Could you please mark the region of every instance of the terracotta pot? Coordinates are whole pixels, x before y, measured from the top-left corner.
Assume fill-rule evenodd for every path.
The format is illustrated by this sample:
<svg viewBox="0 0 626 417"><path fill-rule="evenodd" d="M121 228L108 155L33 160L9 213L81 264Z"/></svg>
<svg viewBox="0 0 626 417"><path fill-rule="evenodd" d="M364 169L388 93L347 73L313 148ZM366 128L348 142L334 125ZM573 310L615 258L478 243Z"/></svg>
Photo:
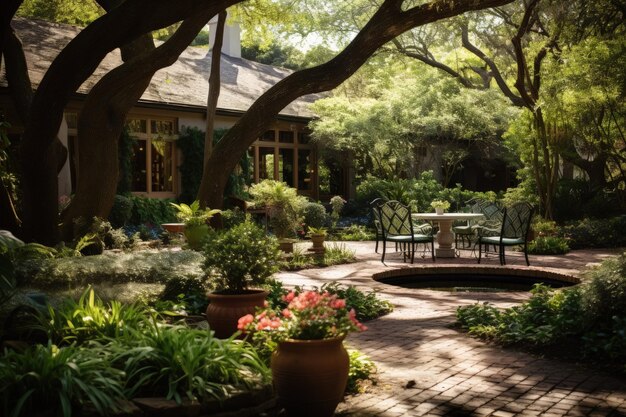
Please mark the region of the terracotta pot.
<svg viewBox="0 0 626 417"><path fill-rule="evenodd" d="M183 233L184 231L184 223L165 223L160 226L165 230L170 233Z"/></svg>
<svg viewBox="0 0 626 417"><path fill-rule="evenodd" d="M311 235L311 240L313 244L313 249L320 250L324 250L324 247L325 235Z"/></svg>
<svg viewBox="0 0 626 417"><path fill-rule="evenodd" d="M292 239L279 239L278 241L280 250L286 253L293 253L294 245L295 241Z"/></svg>
<svg viewBox="0 0 626 417"><path fill-rule="evenodd" d="M248 314L254 314L257 307L263 307L268 292L261 290L248 290L244 293L240 294L230 294L222 292L217 292L208 294L209 304L206 311L207 320L211 329L215 332L215 336L219 338L227 338L237 331L237 326L239 318Z"/></svg>
<svg viewBox="0 0 626 417"><path fill-rule="evenodd" d="M349 367L349 357L343 345L343 338L320 340L291 340L280 342L271 359L271 366L274 386L279 402L285 409L288 416L295 417L319 417L332 416L337 406L343 397L347 382Z"/></svg>

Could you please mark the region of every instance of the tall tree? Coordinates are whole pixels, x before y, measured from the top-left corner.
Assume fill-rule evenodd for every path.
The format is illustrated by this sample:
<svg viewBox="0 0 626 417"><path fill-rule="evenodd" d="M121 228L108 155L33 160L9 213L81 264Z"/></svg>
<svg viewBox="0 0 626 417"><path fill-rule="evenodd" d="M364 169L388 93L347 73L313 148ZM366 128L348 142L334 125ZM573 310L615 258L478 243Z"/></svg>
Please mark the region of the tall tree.
<svg viewBox="0 0 626 417"><path fill-rule="evenodd" d="M213 208L222 208L222 197L229 174L235 167L240 157L249 147L266 129L272 119L283 108L295 99L303 95L327 91L336 87L348 78L360 67L382 46L409 29L461 14L468 11L503 5L512 2L507 0L497 1L436 1L404 9L405 3L400 0L385 0L350 43L334 58L323 64L293 73L278 83L261 96L226 134L216 146L209 164L203 175L210 184L208 205Z"/></svg>

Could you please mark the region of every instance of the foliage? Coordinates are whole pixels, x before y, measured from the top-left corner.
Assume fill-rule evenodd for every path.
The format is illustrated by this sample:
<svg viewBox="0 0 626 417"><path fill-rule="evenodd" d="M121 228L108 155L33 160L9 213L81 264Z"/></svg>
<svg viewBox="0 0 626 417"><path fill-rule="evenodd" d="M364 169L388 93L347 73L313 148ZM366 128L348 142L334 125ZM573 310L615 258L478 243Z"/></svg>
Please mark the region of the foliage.
<svg viewBox="0 0 626 417"><path fill-rule="evenodd" d="M402 178L414 178L422 171L438 165L429 155L441 154L450 155L467 155L467 149L475 142L480 142L478 149L485 153L497 144L498 138L515 112L494 90L466 90L454 80L441 77L433 70L405 62L394 65L389 62L380 62L378 67L362 70L371 72L368 79L362 80L355 93L348 92L317 101L314 105L314 110L320 117L311 123L313 138L334 149L354 152L357 178L362 179L369 173L383 179ZM463 158L445 158L451 165L443 167L447 179L461 166Z"/></svg>
<svg viewBox="0 0 626 417"><path fill-rule="evenodd" d="M133 157L134 151L134 146L136 143L136 138L131 135L127 126L126 125L118 141L118 150L119 176L117 188L117 195L127 195L132 191L132 187L134 167L133 165L134 161ZM120 227L124 224L120 224L115 227Z"/></svg>
<svg viewBox="0 0 626 417"><path fill-rule="evenodd" d="M323 267L354 262L356 259L354 251L346 249L345 245L340 245L335 243L335 244L326 245L324 253L320 256L316 254L309 254L296 247L293 252L291 257L287 261L283 263L281 268L289 270L299 270L314 267Z"/></svg>
<svg viewBox="0 0 626 417"><path fill-rule="evenodd" d="M48 306L47 312L42 312L38 318L38 327L47 334L49 340L58 345L81 344L89 340L104 340L108 338L117 338L122 336L132 328L136 328L145 320L146 314L145 310L137 305L126 305L114 300L106 303L96 296L92 288L88 287L77 301L69 299L59 306L54 307Z"/></svg>
<svg viewBox="0 0 626 417"><path fill-rule="evenodd" d="M78 0L24 0L17 14L21 16L38 18L54 22L74 24L74 25L85 26L104 13L102 10L95 2L85 2Z"/></svg>
<svg viewBox="0 0 626 417"><path fill-rule="evenodd" d="M555 210L555 219L561 222L576 220L587 217L596 218L604 218L616 216L624 212L620 205L618 198L618 190L600 189L595 189L589 181L579 179L573 180L561 179L558 183L554 202Z"/></svg>
<svg viewBox="0 0 626 417"><path fill-rule="evenodd" d="M6 351L0 359L0 404L2 404L2 415L15 417L42 414L47 411L52 415L72 416L83 407L93 407L99 416L121 411L120 400L125 398L123 387L124 372L111 366L108 356L104 350L96 346L88 348L72 346L61 348L48 343L48 346L36 345L22 352Z"/></svg>
<svg viewBox="0 0 626 417"><path fill-rule="evenodd" d="M240 209L236 207L236 208L229 210L223 210L221 214L222 222L224 228L229 229L233 227L246 221L246 214Z"/></svg>
<svg viewBox="0 0 626 417"><path fill-rule="evenodd" d="M363 291L352 285L345 285L334 281L323 285L320 290L326 292L346 301L346 308L353 309L357 312L357 319L361 321L368 321L380 317L393 311L393 305L389 302L385 300L380 300L375 291ZM275 310L282 310L287 307L287 303L284 298L289 292L279 281L274 280L268 288L269 295L267 299L269 307ZM294 294L299 294L304 290L300 287L295 287Z"/></svg>
<svg viewBox="0 0 626 417"><path fill-rule="evenodd" d="M326 236L327 234L327 229L323 227L318 227L320 228L309 226L307 235L310 237L313 236Z"/></svg>
<svg viewBox="0 0 626 417"><path fill-rule="evenodd" d="M430 206L436 209L439 208L446 210L450 208L450 204L448 201L444 200L433 200L430 204Z"/></svg>
<svg viewBox="0 0 626 417"><path fill-rule="evenodd" d="M133 205L133 201L128 197L123 195L117 194L115 197L114 203L108 218L109 221L113 227L118 228L125 226L130 220L132 215Z"/></svg>
<svg viewBox="0 0 626 417"><path fill-rule="evenodd" d="M531 298L520 306L499 310L487 303L457 308L457 322L472 334L482 337L492 338L501 343L517 343L536 347L557 346L575 346L578 350L569 350L570 355L579 355L591 361L601 361L608 360L621 364L622 370L626 371L626 321L624 317L626 310L626 253L618 257L607 259L601 265L584 272L582 285L554 291L544 285L538 285L533 289Z"/></svg>
<svg viewBox="0 0 626 417"><path fill-rule="evenodd" d="M185 250L181 251L166 251L154 252L146 251L126 253L107 253L100 255L87 257L49 258L27 259L16 263L16 277L20 285L46 289L65 288L77 288L84 287L89 284L138 282L145 283L166 283L173 279L181 279L186 277L198 279L202 277L202 255L193 251Z"/></svg>
<svg viewBox="0 0 626 417"><path fill-rule="evenodd" d="M241 292L251 287L263 285L277 270L281 258L276 239L268 236L261 227L248 220L226 231L210 234L204 249L205 258L204 267L207 275L210 279L210 285L219 291Z"/></svg>
<svg viewBox="0 0 626 417"><path fill-rule="evenodd" d="M195 127L191 127L183 126L180 131L179 137L176 141L177 148L181 151L182 157L182 162L179 168L181 175L181 193L178 199L182 202L191 202L196 199L202 176L204 163L205 132ZM252 161L248 155L245 153L239 163L239 170L231 173L223 196L243 196L245 186L249 180ZM213 142L215 145L223 137L227 130L225 129L214 129Z"/></svg>
<svg viewBox="0 0 626 417"><path fill-rule="evenodd" d="M215 398L221 399L237 388L251 387L255 384L267 381L269 371L251 346L243 342L230 339L223 340L213 337L213 333L205 330L195 330L179 325L167 325L153 321L148 327L139 331L133 329L131 336L113 341L113 348L117 351L116 364L124 369L127 375L127 390L134 396L163 396L180 404L184 396L191 401L201 401Z"/></svg>
<svg viewBox="0 0 626 417"><path fill-rule="evenodd" d="M367 356L356 350L350 349L348 350L349 356L349 371L348 380L346 388L346 394L357 394L363 391L361 387L364 381L372 381L372 374L376 372L376 366Z"/></svg>
<svg viewBox="0 0 626 417"><path fill-rule="evenodd" d="M337 195L338 196L334 196L330 199L331 209L332 209L331 214L332 223L333 227L336 227L338 221L342 210L346 202L342 197Z"/></svg>
<svg viewBox="0 0 626 417"><path fill-rule="evenodd" d="M174 203L169 203L177 210L176 217L181 221L185 223L185 226L195 226L207 224L208 221L216 214L221 213L221 210L217 209L201 209L199 201L196 200L190 205L183 203L178 204Z"/></svg>
<svg viewBox="0 0 626 417"><path fill-rule="evenodd" d="M258 345L272 346L280 341L289 339L302 340L316 340L343 337L352 331L363 331L367 328L357 320L355 310L346 308L346 301L326 291L312 290L314 291L304 291L296 295L293 291L284 296L284 301L288 303L286 308L279 312L270 308L258 311L256 315L249 314L239 319L238 329L246 333L251 333L253 342Z"/></svg>
<svg viewBox="0 0 626 417"><path fill-rule="evenodd" d="M396 200L411 207L413 211L426 212L431 210L430 202L434 200L444 200L450 202L452 210L462 209L467 201L478 198L495 202L497 195L493 192L477 192L463 189L460 184L450 188L445 188L435 179L432 171L423 171L417 179L407 180L398 179L394 180L385 180L372 177L368 177L357 186L357 200L364 205L377 198L382 198L388 200Z"/></svg>
<svg viewBox="0 0 626 417"><path fill-rule="evenodd" d="M175 221L175 208L169 204L173 201L170 199L156 199L133 195L129 197L132 200L133 204L132 214L130 222L135 225L144 225L142 224L158 225Z"/></svg>
<svg viewBox="0 0 626 417"><path fill-rule="evenodd" d="M626 230L626 215L605 219L591 219L587 218L573 222L567 223L559 229L559 234L566 239L572 249L607 247L621 247L626 246L626 234L622 231Z"/></svg>
<svg viewBox="0 0 626 417"><path fill-rule="evenodd" d="M341 241L364 241L373 240L376 234L365 226L356 224L353 224L343 229L338 229L333 232L333 239Z"/></svg>
<svg viewBox="0 0 626 417"><path fill-rule="evenodd" d="M312 227L319 228L328 226L329 221L329 217L324 206L322 204L313 202L308 202L302 206L303 221L307 227Z"/></svg>
<svg viewBox="0 0 626 417"><path fill-rule="evenodd" d="M294 237L295 229L300 223L302 210L307 201L304 197L298 195L296 189L288 186L286 183L273 180L266 179L250 187L249 192L253 198L255 205L267 208L271 226L277 237L282 238Z"/></svg>
<svg viewBox="0 0 626 417"><path fill-rule="evenodd" d="M538 236L532 241L529 244L527 249L529 254L546 255L553 255L564 254L570 251L569 246L567 240L561 237L555 236Z"/></svg>
<svg viewBox="0 0 626 417"><path fill-rule="evenodd" d="M365 321L371 320L387 314L394 310L391 303L385 300L379 299L374 291L370 291L366 292L358 289L352 285L345 286L335 282L330 283L325 283L321 288L321 290L334 294L346 301L347 308L354 309L357 313L358 320Z"/></svg>

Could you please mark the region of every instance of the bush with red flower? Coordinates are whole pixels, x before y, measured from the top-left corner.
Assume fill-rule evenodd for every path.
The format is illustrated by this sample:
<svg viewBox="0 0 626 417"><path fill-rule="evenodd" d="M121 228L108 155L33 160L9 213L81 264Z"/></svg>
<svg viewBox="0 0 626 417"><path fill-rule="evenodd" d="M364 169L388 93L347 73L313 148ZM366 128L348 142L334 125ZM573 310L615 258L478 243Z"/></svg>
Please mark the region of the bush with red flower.
<svg viewBox="0 0 626 417"><path fill-rule="evenodd" d="M298 294L292 291L283 297L284 301L289 304L281 312L268 308L258 311L256 315L249 314L240 318L238 324L238 329L245 333L251 334L254 343L268 354L272 352L279 341L290 339L303 340L311 340L328 339L345 336L352 331L363 331L367 328L357 320L355 310L346 308L346 301L327 291L313 290L302 292Z"/></svg>

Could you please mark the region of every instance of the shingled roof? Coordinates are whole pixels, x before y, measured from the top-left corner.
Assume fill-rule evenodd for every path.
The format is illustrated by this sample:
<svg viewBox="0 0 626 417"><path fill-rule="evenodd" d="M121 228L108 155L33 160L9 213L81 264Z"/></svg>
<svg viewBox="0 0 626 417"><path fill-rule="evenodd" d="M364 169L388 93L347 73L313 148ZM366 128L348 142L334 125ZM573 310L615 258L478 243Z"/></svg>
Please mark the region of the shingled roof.
<svg viewBox="0 0 626 417"><path fill-rule="evenodd" d="M210 52L206 48L198 47L188 47L174 64L157 72L154 76L150 85L140 99L140 103L166 105L202 109L206 107L208 91L208 80L211 62ZM221 91L218 103L218 110L230 112L245 112L257 98L272 86L292 72L286 69L258 63L241 58L235 58L222 54L221 59ZM78 27L38 20L17 18L11 23L22 42L28 64L31 81L35 87L39 84L51 63L58 54L80 31ZM94 73L79 89L78 93L86 94L104 74L122 63L118 49L108 54ZM280 112L281 116L304 118L313 118L313 114L309 109L309 105L322 96L316 95L309 95L294 101ZM7 86L6 78L3 72L0 76L0 85Z"/></svg>

